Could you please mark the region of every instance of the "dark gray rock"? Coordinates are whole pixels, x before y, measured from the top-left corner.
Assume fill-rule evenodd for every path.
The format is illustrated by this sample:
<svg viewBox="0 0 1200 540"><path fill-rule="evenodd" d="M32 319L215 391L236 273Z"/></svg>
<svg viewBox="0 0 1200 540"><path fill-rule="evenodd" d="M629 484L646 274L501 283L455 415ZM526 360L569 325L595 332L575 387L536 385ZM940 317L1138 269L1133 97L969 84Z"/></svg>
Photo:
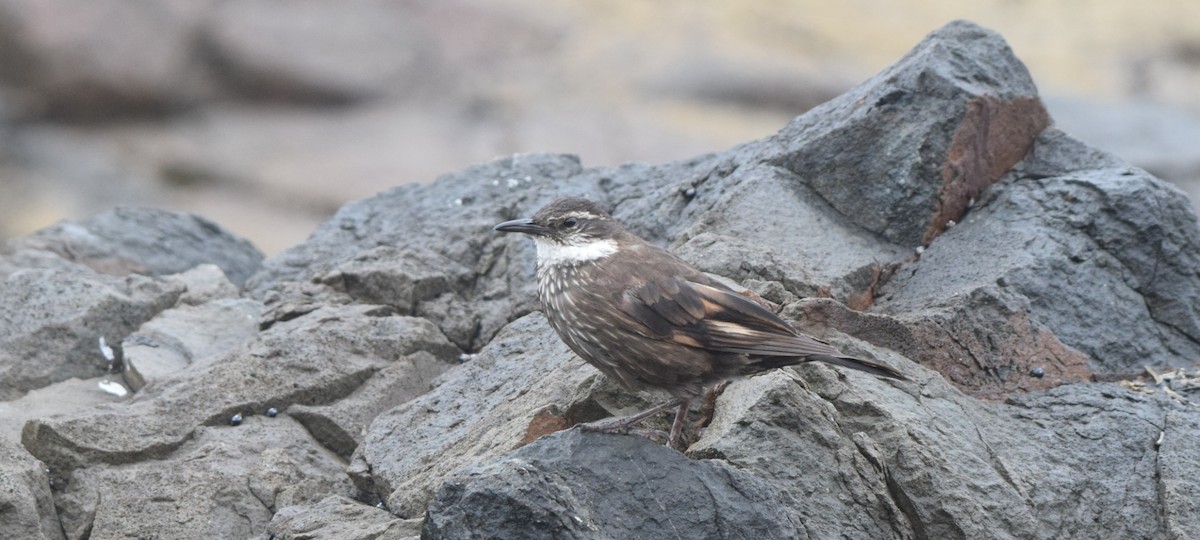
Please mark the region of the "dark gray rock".
<svg viewBox="0 0 1200 540"><path fill-rule="evenodd" d="M64 529L70 537L109 538L131 537L188 538L248 538L265 529L276 508L321 500L332 494L350 495L353 491L338 459L311 439L300 425L288 419L251 416L241 426L208 426L197 428L187 442L165 459L152 459L76 470L63 490L57 494Z"/></svg>
<svg viewBox="0 0 1200 540"><path fill-rule="evenodd" d="M443 374L440 383L430 392L378 416L372 422L361 445L355 451L349 472L360 489L386 502L389 509L404 517L419 517L442 479L457 470L482 459L500 456L541 435L570 425L569 414L575 404L586 401L591 380L597 376L594 369L580 361L555 337L541 314L531 314L509 325L476 358Z"/></svg>
<svg viewBox="0 0 1200 540"><path fill-rule="evenodd" d="M287 413L305 426L311 434L325 446L345 459L349 459L357 446L362 442L367 427L375 417L431 390L435 378L453 365L445 359L439 359L425 350L406 356L383 368L352 393L344 398L328 405L293 405L287 409Z"/></svg>
<svg viewBox="0 0 1200 540"><path fill-rule="evenodd" d="M638 437L605 436L572 430L541 439L505 457L465 469L450 477L429 506L422 534L423 539L509 538L514 539L590 538L810 538L810 533L791 511L798 503L761 479L719 461L693 461L675 451Z"/></svg>
<svg viewBox="0 0 1200 540"><path fill-rule="evenodd" d="M853 224L902 246L926 245L942 231L948 220L958 220L970 201L1025 156L1037 135L1050 123L1029 73L998 34L965 21L955 21L930 34L904 57L868 81L801 116L771 139L777 146L763 146L761 160L789 171Z"/></svg>
<svg viewBox="0 0 1200 540"><path fill-rule="evenodd" d="M331 403L350 394L382 368L403 357L423 349L441 357L457 357L458 351L427 321L396 316L388 308L362 305L326 308L300 320L280 324L259 335L256 339L208 362L206 366L163 377L127 402L64 416L30 421L23 430L22 443L61 476L82 467L166 458L194 437L199 427L226 425L234 414L261 415L271 406L282 410L292 404L317 405Z"/></svg>
<svg viewBox="0 0 1200 540"><path fill-rule="evenodd" d="M789 505L812 538L829 538L844 534L850 537L877 538L905 537L911 534L912 524L889 492L886 454L876 442L878 426L866 426L853 430L844 429L836 420L838 415L829 403L804 388L793 373L777 372L734 383L728 387L718 402L714 421L688 453L692 456L717 458L766 480L795 500ZM876 393L881 402L910 401L906 394L915 391L903 385L894 385L854 374L837 386L852 391ZM835 375L822 373L827 378L836 379ZM1002 494L994 494L998 501L1003 500Z"/></svg>
<svg viewBox="0 0 1200 540"><path fill-rule="evenodd" d="M0 438L0 521L3 525L5 535L9 537L36 540L51 540L64 538L52 497L48 475L43 465L22 448L4 438Z"/></svg>
<svg viewBox="0 0 1200 540"><path fill-rule="evenodd" d="M825 334L842 323L861 341L845 340L850 349L905 365L886 348L935 365L964 388L993 396L1090 378L1086 357L1058 335L1067 323L1038 307L1041 298L988 277L1007 268L1044 268L1036 283L1070 283L1071 253L1033 251L1008 245L1012 219L1029 220L1038 226L1049 218L1024 210L1011 216L994 208L989 236L972 238L976 246L996 245L1015 261L1009 266L984 257L940 256L997 198L984 192L1032 148L1035 155L1016 170L1103 170L1121 162L1055 134L1036 137L1047 122L1027 75L998 36L959 22L933 35L887 73L805 116L771 140L677 164L581 170L568 158L520 155L448 176L432 186L405 187L347 207L306 243L269 262L251 282L251 291L276 309L267 320L284 320L326 302L376 301L406 312L431 315L449 336L473 350L492 339L500 313L516 316L531 308L532 250L523 239L489 237L492 223L527 214L556 195L583 195L595 198L650 241L677 245L682 255L705 269L751 284L781 300L826 294L873 312L862 314L811 302L784 312ZM451 371L436 390L377 418L357 451L351 472L359 486L402 515L417 516L440 478L519 444L536 417L533 401L497 402L496 394L527 399L535 391L549 428L570 425L583 410L600 417L620 407L606 407L586 373L552 373L545 366L558 344L541 342L546 332L521 321L486 346L476 362ZM813 529L832 534L847 523L866 536L908 535L916 531L986 533L988 529L967 524L968 516L1005 504L1027 507L1020 489L996 492L1006 503L979 502L1004 475L976 471L947 474L943 483L900 482L887 474L888 458L875 441L887 434L846 434L833 427L819 435L845 470L827 484L795 488L805 495L842 490L843 500L816 499L805 515ZM956 470L956 460L988 455L984 444L952 439L966 454L927 449L922 466ZM997 513L993 525L1020 537L1038 529L1032 511ZM1166 216L1182 226L1167 236L1185 246L1198 236L1186 216ZM974 402L943 386L931 398L957 410ZM1095 233L1117 223L1098 222L1068 234L1123 238L1128 228ZM924 288L910 285L932 258L944 270ZM979 425L996 421L987 407L960 413ZM1146 309L1142 293L1117 297L1112 301ZM944 489L953 493L953 500L912 502ZM808 404L787 414L805 419L822 409ZM511 369L501 354L512 354L534 364ZM901 112L920 109L919 129ZM1041 380L1027 377L1033 365L1045 366ZM1089 313L1077 312L1067 322L1095 319ZM430 242L419 242L406 232L419 229ZM921 258L910 258L919 244L930 244ZM1192 283L1182 277L1174 282L1186 294ZM880 292L889 295L878 307L872 303ZM1077 463L1070 474L1089 473ZM1176 347L1168 336L1152 339ZM819 477L821 460L808 476Z"/></svg>
<svg viewBox="0 0 1200 540"><path fill-rule="evenodd" d="M175 375L185 369L201 370L231 349L257 336L261 304L251 299L218 299L198 306L184 305L164 311L146 323L123 341L124 380L134 392L164 377Z"/></svg>
<svg viewBox="0 0 1200 540"><path fill-rule="evenodd" d="M1066 385L1044 393L1013 396L1003 412L1011 421L981 424L981 438L986 440L995 456L991 464L1000 474L1007 475L1007 483L1024 497L1038 525L1037 536L1045 538L1086 537L1098 530L1129 538L1166 537L1162 504L1167 496L1160 487L1145 478L1157 476L1160 456L1155 444L1165 428L1172 435L1176 430L1166 425L1165 417L1181 407L1170 399L1138 396L1117 385L1097 384L1093 385ZM1186 414L1194 418L1194 410Z"/></svg>
<svg viewBox="0 0 1200 540"><path fill-rule="evenodd" d="M403 186L371 198L346 205L305 242L266 261L263 270L248 282L249 293L265 302L268 310L264 324L299 316L323 304L363 301L388 305L400 312L432 319L460 348L475 351L510 320L535 308L529 276L533 274L525 259L515 258L508 246L519 246L520 254L530 253L514 240L498 241L491 229L501 215L517 216L516 202L541 197L520 206L527 208L549 199L556 184L581 172L578 159L570 156L527 156L523 154L442 177L436 184Z"/></svg>
<svg viewBox="0 0 1200 540"><path fill-rule="evenodd" d="M1194 472L1200 471L1200 458L1195 451L1200 443L1200 419L1191 411L1169 410L1166 415L1160 442L1156 441L1158 452L1155 474L1158 479L1157 492L1161 494L1166 537L1174 539L1196 538L1200 533L1200 485L1195 480Z"/></svg>
<svg viewBox="0 0 1200 540"><path fill-rule="evenodd" d="M1192 110L1156 102L1143 96L1119 103L1094 101L1059 96L1046 99L1048 108L1052 111L1057 127L1088 144L1112 153L1164 180L1171 182L1187 193L1192 200L1194 209L1200 211L1200 151L1191 141L1200 140L1200 119Z"/></svg>
<svg viewBox="0 0 1200 540"><path fill-rule="evenodd" d="M892 244L844 218L796 175L779 167L747 164L740 167L721 180L721 189L694 222L675 239L677 253L703 270L741 282L751 280L780 283L785 290L799 296L830 295L847 299L867 289L870 283L862 280L860 275L884 263L904 259L912 254L911 248Z"/></svg>
<svg viewBox="0 0 1200 540"><path fill-rule="evenodd" d="M306 433L303 426L288 417L266 418L267 407L285 408L294 403L311 405L328 404L350 394L377 371L419 350L457 359L458 351L426 320L397 316L387 307L361 305L325 308L299 320L277 324L254 339L200 365L161 377L126 402L28 422L23 433L22 444L44 460L61 487L57 494L65 530L74 537L90 529L93 537L136 535L171 537L247 537L264 530L276 508L319 500L333 494L352 495L340 458ZM153 485L147 489L131 490L127 479L135 477ZM235 414L244 415L241 424L232 428L229 420ZM159 514L178 517L170 520L158 519Z"/></svg>
<svg viewBox="0 0 1200 540"><path fill-rule="evenodd" d="M1052 129L1040 137L1030 158L1015 168L1006 182L996 186L960 224L937 239L916 262L901 269L885 289L879 310L912 319L921 313L958 305L977 311L976 292L999 289L1022 298L1032 319L1043 325L1067 345L1087 354L1091 369L1102 374L1139 372L1142 365L1191 366L1200 355L1200 285L1196 269L1200 267L1200 230L1188 200L1178 190L1144 172L1106 158L1080 162L1096 152Z"/></svg>
<svg viewBox="0 0 1200 540"><path fill-rule="evenodd" d="M1006 404L984 403L963 395L936 376L921 376L913 384L889 382L821 366L799 368L808 389L780 372L733 383L719 400L715 421L688 453L693 456L720 457L794 495L796 508L813 537L849 536L953 538L1088 538L1101 530L1122 537L1147 538L1166 536L1158 500L1165 492L1147 479L1155 477L1159 455L1154 445L1168 415L1185 414L1194 420L1196 413L1168 399L1138 396L1116 385L1075 384L1013 398ZM1187 439L1189 426L1170 430Z"/></svg>
<svg viewBox="0 0 1200 540"><path fill-rule="evenodd" d="M343 496L332 496L313 504L299 505L282 508L275 513L264 537L279 540L326 539L335 540L414 540L420 536L421 519L401 519L382 509L366 505Z"/></svg>
<svg viewBox="0 0 1200 540"><path fill-rule="evenodd" d="M213 264L201 264L189 270L170 276L165 276L168 281L183 283L186 292L179 299L179 304L190 305L199 305L212 300L231 298L236 298L239 294L239 288L228 280L221 268Z"/></svg>
<svg viewBox="0 0 1200 540"><path fill-rule="evenodd" d="M126 394L122 396L105 390L111 384L119 385L120 375L113 375L88 379L73 378L30 391L17 399L6 401L0 401L0 438L19 445L23 427L30 420L58 415L70 414L80 410L92 409L101 405L124 401L131 397L126 387Z"/></svg>
<svg viewBox="0 0 1200 540"><path fill-rule="evenodd" d="M183 292L182 286L143 276L112 277L90 273L66 273L56 269L17 270L0 281L0 304L6 307L0 311L0 399L11 400L30 390L73 378L91 378L109 373L112 365L101 353L99 341L102 336L110 346L114 345L145 321L174 304Z"/></svg>
<svg viewBox="0 0 1200 540"><path fill-rule="evenodd" d="M47 262L47 254L100 273L122 276L132 273L155 276L184 272L202 264L216 264L234 284L241 286L249 276L258 270L263 256L253 245L203 217L145 208L118 208L76 223L63 222L11 242L6 246L4 254L13 265L33 268L64 267L59 261Z"/></svg>
<svg viewBox="0 0 1200 540"><path fill-rule="evenodd" d="M866 295L856 308L869 307L878 266L892 264L939 234L949 220L960 218L969 201L1024 156L1047 121L1027 73L999 36L968 23L954 23L933 34L887 72L801 117L771 139L718 154L660 166L629 165L608 169L582 170L574 158L522 154L446 176L431 186L407 186L346 206L304 244L272 259L250 283L251 293L275 308L274 319L291 317L317 302L345 301L353 290L341 286L348 273L336 272L329 288L307 283L345 266L366 297L397 296L395 307L431 317L461 347L476 351L505 321L532 309L528 242L515 238L494 238L490 225L529 213L559 195L591 196L651 242L683 244L707 232L740 241L727 243L730 258L685 254L708 269L738 279L786 279L802 295L823 289L843 300ZM397 295L377 283L432 283L414 309L407 284ZM456 262L439 275L413 270L443 259ZM833 242L805 232L818 229L838 236ZM355 258L376 259L388 257L384 265L355 263ZM801 267L818 274L805 278L792 271ZM459 285L451 294L441 283ZM746 259L748 268L729 268Z"/></svg>

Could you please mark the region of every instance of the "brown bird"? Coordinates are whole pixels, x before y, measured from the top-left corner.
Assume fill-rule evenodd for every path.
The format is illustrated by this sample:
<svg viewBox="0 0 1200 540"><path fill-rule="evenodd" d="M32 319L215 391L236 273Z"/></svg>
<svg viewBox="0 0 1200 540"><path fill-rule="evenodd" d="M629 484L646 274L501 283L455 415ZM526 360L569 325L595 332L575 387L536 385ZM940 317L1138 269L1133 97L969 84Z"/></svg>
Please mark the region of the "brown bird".
<svg viewBox="0 0 1200 540"><path fill-rule="evenodd" d="M584 360L629 389L665 389L674 399L635 415L579 425L584 430L611 433L646 433L632 427L641 420L671 407L678 407L668 440L671 446L679 449L684 424L691 401L701 396L707 387L737 377L811 361L819 361L906 381L902 374L886 364L849 357L827 343L798 332L770 310L715 281L671 253L650 244L630 232L590 200L565 197L542 208L531 218L508 221L495 226L494 231L529 233L536 243L538 292L546 318L562 340Z"/></svg>

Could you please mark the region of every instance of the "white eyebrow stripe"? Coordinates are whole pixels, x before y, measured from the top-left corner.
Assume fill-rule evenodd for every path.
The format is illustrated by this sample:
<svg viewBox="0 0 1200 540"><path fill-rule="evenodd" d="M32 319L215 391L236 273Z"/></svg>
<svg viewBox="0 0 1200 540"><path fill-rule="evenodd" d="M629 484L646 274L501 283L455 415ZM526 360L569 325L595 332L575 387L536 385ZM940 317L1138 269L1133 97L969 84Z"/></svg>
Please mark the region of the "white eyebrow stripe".
<svg viewBox="0 0 1200 540"><path fill-rule="evenodd" d="M602 216L588 212L580 211L576 212L572 212L565 215L564 217L571 217L589 219L603 219L603 216Z"/></svg>

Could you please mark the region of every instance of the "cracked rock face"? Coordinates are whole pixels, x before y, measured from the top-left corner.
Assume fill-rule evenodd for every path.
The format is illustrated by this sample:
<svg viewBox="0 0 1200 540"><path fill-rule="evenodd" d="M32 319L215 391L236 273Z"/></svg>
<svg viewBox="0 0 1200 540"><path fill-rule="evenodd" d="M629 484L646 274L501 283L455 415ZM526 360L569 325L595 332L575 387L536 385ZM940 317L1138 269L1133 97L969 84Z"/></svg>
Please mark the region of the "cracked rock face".
<svg viewBox="0 0 1200 540"><path fill-rule="evenodd" d="M265 261L246 243L198 217L126 209L15 240L1 253L0 412L23 410L0 439L0 518L25 537L316 538L742 538L1200 538L1199 411L1183 381L1200 356L1200 228L1184 195L1151 176L1048 126L1030 75L998 35L961 20L936 31L879 75L793 121L773 137L679 163L586 169L575 156L518 154L346 205L303 243ZM625 392L570 353L536 310L533 244L490 230L562 196L591 197L634 231L709 272L781 305L781 317L848 352L896 365L911 381L888 381L823 365L804 365L735 381L716 399L712 421L682 454L635 437L562 431L574 424L637 411L664 396ZM98 398L100 384L128 383L129 395ZM98 350L98 337L118 346L110 363ZM1158 379L1130 382L1149 364Z"/></svg>
<svg viewBox="0 0 1200 540"><path fill-rule="evenodd" d="M449 478L430 505L422 537L429 539L469 538L483 531L498 537L591 538L598 536L617 538L666 538L704 530L717 537L796 538L806 536L801 520L792 513L795 503L786 492L720 460L690 460L677 452L634 436L608 441L604 436L572 430L555 434L497 460L463 469Z"/></svg>

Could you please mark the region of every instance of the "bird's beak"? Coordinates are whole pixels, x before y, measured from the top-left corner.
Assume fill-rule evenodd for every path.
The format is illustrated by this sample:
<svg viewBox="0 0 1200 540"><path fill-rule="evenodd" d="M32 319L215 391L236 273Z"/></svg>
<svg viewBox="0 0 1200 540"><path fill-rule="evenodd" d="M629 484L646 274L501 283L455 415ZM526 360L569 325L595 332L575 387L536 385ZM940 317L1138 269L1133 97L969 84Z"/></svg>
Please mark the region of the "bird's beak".
<svg viewBox="0 0 1200 540"><path fill-rule="evenodd" d="M549 229L543 226L536 224L528 218L503 222L495 226L494 230L500 232L516 232L534 235L535 236L544 236L549 233Z"/></svg>

